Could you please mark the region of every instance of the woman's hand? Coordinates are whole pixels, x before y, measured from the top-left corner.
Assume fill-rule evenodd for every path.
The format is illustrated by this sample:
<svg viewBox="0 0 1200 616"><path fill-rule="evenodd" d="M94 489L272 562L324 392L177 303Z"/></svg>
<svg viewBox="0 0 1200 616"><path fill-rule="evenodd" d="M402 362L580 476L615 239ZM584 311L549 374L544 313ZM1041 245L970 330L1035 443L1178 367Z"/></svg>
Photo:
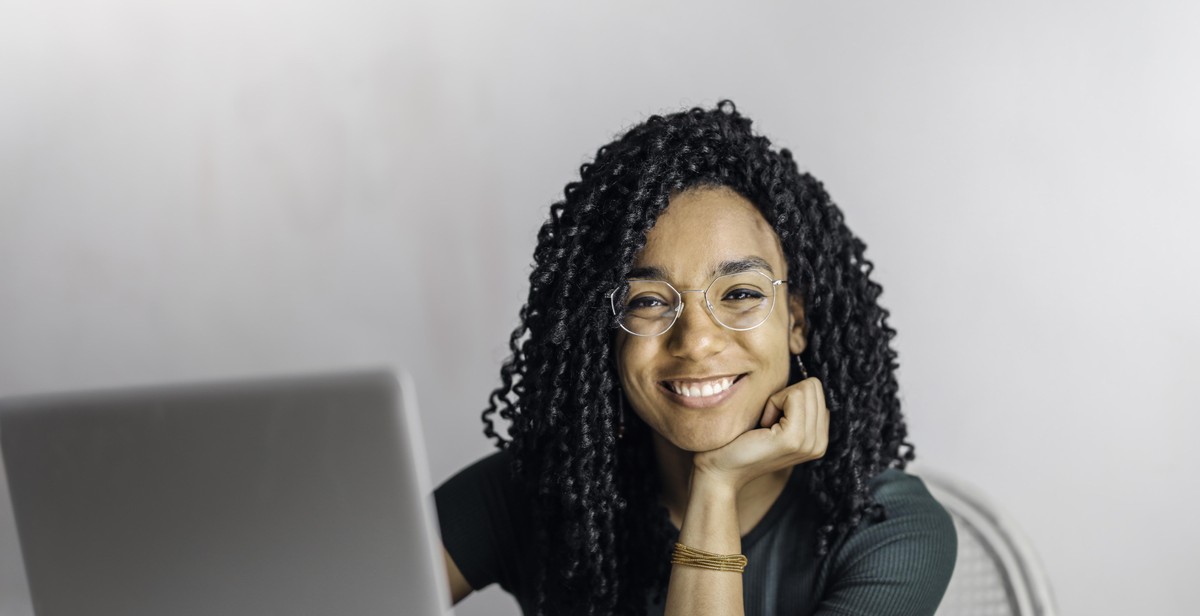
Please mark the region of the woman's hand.
<svg viewBox="0 0 1200 616"><path fill-rule="evenodd" d="M747 431L723 447L696 455L693 462L695 471L737 490L759 476L824 456L828 443L829 415L821 382L816 378L807 378L780 391L768 398L760 422L760 428Z"/></svg>

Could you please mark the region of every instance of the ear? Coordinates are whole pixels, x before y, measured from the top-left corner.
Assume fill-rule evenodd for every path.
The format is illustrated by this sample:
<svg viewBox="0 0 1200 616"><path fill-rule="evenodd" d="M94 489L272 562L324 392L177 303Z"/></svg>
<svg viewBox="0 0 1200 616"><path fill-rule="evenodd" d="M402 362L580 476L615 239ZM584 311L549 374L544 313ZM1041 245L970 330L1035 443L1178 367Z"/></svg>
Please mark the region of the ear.
<svg viewBox="0 0 1200 616"><path fill-rule="evenodd" d="M788 325L789 331L789 350L791 354L796 355L800 354L806 347L805 314L803 302L799 295L794 293L787 293L789 321Z"/></svg>

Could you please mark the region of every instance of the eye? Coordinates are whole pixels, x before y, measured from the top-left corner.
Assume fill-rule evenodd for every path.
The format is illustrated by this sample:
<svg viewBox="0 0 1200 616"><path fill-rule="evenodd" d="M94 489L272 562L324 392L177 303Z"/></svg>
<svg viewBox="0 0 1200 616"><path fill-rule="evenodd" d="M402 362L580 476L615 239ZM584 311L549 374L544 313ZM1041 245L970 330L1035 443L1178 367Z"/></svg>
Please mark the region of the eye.
<svg viewBox="0 0 1200 616"><path fill-rule="evenodd" d="M741 301L754 300L758 300L766 297L763 293L757 290L748 288L736 288L729 291L723 296L723 300Z"/></svg>
<svg viewBox="0 0 1200 616"><path fill-rule="evenodd" d="M647 296L635 297L627 303L626 310L641 310L662 307L667 305L662 299L655 296Z"/></svg>

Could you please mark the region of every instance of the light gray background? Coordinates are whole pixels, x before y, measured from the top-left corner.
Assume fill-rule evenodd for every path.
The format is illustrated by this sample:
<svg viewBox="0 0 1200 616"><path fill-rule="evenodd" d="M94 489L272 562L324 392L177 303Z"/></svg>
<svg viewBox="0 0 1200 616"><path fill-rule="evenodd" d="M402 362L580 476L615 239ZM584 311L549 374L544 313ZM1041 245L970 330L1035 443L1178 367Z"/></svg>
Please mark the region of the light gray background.
<svg viewBox="0 0 1200 616"><path fill-rule="evenodd" d="M1200 4L1189 2L794 2L773 4L608 2L585 8L569 3L219 0L206 2L8 0L0 10L0 395L128 383L390 362L408 366L417 380L435 483L490 450L478 420L524 296L537 226L579 165L620 130L652 113L729 97L827 186L867 244L897 330L904 401L921 462L974 482L1018 520L1042 556L1064 614L1182 614L1193 608L1200 539L1194 522L1198 344L1200 187ZM21 614L22 597L11 529L0 533L0 613ZM460 604L460 615L516 613L512 600L493 588Z"/></svg>

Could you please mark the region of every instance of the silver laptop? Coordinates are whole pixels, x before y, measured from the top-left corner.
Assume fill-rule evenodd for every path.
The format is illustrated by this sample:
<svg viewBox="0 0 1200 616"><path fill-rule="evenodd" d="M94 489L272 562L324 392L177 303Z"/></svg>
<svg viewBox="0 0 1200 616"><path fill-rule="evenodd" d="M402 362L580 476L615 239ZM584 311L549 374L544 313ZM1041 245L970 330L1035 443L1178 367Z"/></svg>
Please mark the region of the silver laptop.
<svg viewBox="0 0 1200 616"><path fill-rule="evenodd" d="M325 375L0 399L0 441L30 595L36 616L431 615L449 613L449 598L434 521L427 467L410 380L400 373L384 370Z"/></svg>

